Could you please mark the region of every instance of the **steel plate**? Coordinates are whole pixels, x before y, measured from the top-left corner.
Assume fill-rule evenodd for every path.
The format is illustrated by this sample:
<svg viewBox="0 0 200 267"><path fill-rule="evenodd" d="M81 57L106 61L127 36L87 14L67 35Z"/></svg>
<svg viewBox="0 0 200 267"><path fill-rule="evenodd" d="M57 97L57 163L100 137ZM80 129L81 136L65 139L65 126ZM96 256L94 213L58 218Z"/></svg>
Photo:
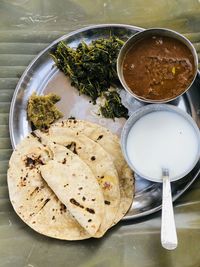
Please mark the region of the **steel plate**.
<svg viewBox="0 0 200 267"><path fill-rule="evenodd" d="M62 97L57 106L64 114L66 119L71 116L81 119L83 119L98 123L108 128L113 132L119 135L124 124L124 119L109 120L98 116L98 108L90 103L87 97L83 96L79 96L78 92L75 88L71 87L69 79L55 67L53 61L49 55L50 50L60 41L64 40L72 47L76 47L78 43L83 39L87 44L98 38L107 37L113 34L126 41L129 37L142 29L134 26L113 24L114 25L100 25L88 27L63 36L51 44L32 61L22 76L15 90L12 101L10 111L9 126L11 141L13 148L32 130L27 120L26 111L27 101L31 94L35 91L39 94L46 94L50 92L54 92ZM126 215L123 220L140 218L158 211L161 207L162 191L160 184L147 181L136 175L136 188L135 197L132 206ZM181 97L176 105L183 110L191 115L200 127L199 104L200 106L200 75L198 71L197 78L189 91ZM179 181L172 183L173 200L175 200L186 191L198 176L200 171L200 163L198 163L189 175ZM130 114L143 105L122 90L121 95L124 103L129 109Z"/></svg>

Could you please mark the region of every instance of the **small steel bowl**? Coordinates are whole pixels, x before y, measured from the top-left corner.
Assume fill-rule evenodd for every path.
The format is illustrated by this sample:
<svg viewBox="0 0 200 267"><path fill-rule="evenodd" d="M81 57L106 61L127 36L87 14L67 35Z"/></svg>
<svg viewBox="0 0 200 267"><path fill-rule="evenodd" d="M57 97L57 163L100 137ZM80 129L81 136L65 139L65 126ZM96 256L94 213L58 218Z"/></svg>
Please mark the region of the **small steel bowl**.
<svg viewBox="0 0 200 267"><path fill-rule="evenodd" d="M183 117L193 128L197 136L199 141L198 144L198 152L195 159L193 163L187 171L183 173L178 177L172 177L174 178L170 181L175 181L180 179L184 177L194 168L198 161L200 157L200 132L198 127L193 119L190 115L183 111L179 108L168 104L149 104L151 105L146 105L134 112L129 118L126 122L123 128L121 135L121 144L122 152L130 168L134 171L141 177L154 182L159 182L158 180L153 178L154 177L147 177L143 176L139 169L136 168L132 163L128 156L127 151L127 139L130 131L133 126L136 122L138 120L142 117L152 112L161 111L167 111L175 113Z"/></svg>
<svg viewBox="0 0 200 267"><path fill-rule="evenodd" d="M135 98L140 101L148 103L166 103L175 100L183 94L190 88L196 77L198 69L198 56L196 51L192 43L185 37L179 33L172 30L167 29L163 28L152 28L137 33L130 38L126 42L121 49L117 60L117 71L119 79L122 85L126 90L128 92ZM127 52L139 41L145 38L147 38L151 36L155 36L156 35L170 37L178 40L185 44L188 47L192 54L194 59L194 64L195 68L194 75L193 79L189 86L180 94L173 98L164 100L152 100L143 98L133 93L133 92L126 83L124 78L123 75L123 62Z"/></svg>

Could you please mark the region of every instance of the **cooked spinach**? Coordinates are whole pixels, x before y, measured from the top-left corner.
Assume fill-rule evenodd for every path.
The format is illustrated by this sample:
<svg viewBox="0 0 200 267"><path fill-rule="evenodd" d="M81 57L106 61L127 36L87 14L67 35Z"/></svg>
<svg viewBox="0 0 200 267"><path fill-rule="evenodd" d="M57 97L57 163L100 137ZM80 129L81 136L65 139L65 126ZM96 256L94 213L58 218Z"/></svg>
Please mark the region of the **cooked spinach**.
<svg viewBox="0 0 200 267"><path fill-rule="evenodd" d="M119 94L115 91L104 92L105 102L105 104L100 106L100 111L103 117L104 116L106 118L113 118L113 119L117 117L118 118L123 117L128 118L128 110L121 102L121 98Z"/></svg>
<svg viewBox="0 0 200 267"><path fill-rule="evenodd" d="M93 103L95 104L98 97L104 95L104 92L107 92L111 85L114 85L119 82L116 69L116 62L118 54L124 42L115 36L111 36L110 38L106 39L103 38L92 41L90 44L86 44L83 40L76 49L70 48L64 41L59 42L57 46L51 51L51 55L57 67L66 75L70 77L71 81L71 85L75 87L79 90L80 94L84 94L90 97ZM116 102L116 95L111 92L106 97L106 104L111 105L112 112L108 111L107 106L103 108L104 107L99 108L102 115L108 118L112 118L122 116L127 118L127 112L125 112L126 108L121 104L121 99L119 95ZM112 93L114 95L111 97Z"/></svg>

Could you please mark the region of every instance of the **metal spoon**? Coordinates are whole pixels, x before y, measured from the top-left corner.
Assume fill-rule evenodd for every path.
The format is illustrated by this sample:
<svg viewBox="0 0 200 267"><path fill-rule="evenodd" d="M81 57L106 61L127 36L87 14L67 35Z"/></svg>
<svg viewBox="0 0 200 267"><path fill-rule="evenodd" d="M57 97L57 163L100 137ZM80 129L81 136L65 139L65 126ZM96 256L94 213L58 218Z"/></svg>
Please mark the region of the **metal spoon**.
<svg viewBox="0 0 200 267"><path fill-rule="evenodd" d="M173 207L172 200L171 187L169 175L169 171L167 168L163 168L162 171L163 185L162 206L162 210L161 231L161 243L164 248L170 250L172 250L176 248L178 244L176 229L174 217Z"/></svg>

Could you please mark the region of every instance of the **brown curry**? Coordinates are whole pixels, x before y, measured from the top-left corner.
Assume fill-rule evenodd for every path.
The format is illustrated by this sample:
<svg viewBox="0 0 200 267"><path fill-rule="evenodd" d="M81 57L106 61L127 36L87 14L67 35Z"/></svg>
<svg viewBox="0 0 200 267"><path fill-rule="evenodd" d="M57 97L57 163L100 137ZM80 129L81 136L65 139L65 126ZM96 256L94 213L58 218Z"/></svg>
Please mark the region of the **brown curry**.
<svg viewBox="0 0 200 267"><path fill-rule="evenodd" d="M193 80L195 72L194 59L192 54L188 47L176 39L162 36L152 36L144 39L138 42L134 47L130 48L125 57L123 64L123 73L124 79L129 88L140 98L152 100L165 100L172 99L184 92Z"/></svg>

